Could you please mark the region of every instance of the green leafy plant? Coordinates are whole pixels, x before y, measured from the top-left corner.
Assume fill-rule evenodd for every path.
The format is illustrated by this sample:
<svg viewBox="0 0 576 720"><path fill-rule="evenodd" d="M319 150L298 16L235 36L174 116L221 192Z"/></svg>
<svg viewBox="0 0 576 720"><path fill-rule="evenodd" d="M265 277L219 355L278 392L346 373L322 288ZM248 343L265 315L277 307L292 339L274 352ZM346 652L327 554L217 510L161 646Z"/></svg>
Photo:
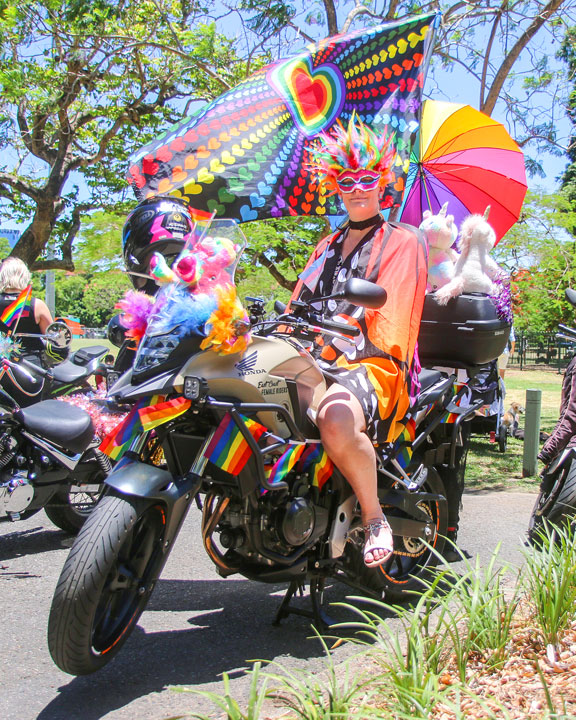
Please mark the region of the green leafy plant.
<svg viewBox="0 0 576 720"><path fill-rule="evenodd" d="M251 678L246 712L242 711L238 703L232 696L230 690L230 680L227 673L223 673L224 695L212 692L194 690L179 686L171 688L178 692L190 692L208 698L219 708L226 713L226 720L265 720L261 710L266 699L267 677L261 673L261 662L255 662L250 673ZM200 714L193 714L184 716L179 716L170 720L180 720L180 718L195 718L199 720L210 720L209 716Z"/></svg>
<svg viewBox="0 0 576 720"><path fill-rule="evenodd" d="M377 688L373 676L359 677L351 672L351 666L356 658L352 658L337 667L334 663L332 656L324 638L314 630L325 651L325 671L315 676L304 670L291 671L275 663L280 669L280 673L270 673L266 675L279 685L267 693L293 712L297 718L304 720L362 720L375 717L374 710L366 704L374 695Z"/></svg>
<svg viewBox="0 0 576 720"><path fill-rule="evenodd" d="M527 598L533 610L538 629L545 644L555 646L561 633L569 626L574 616L574 608L576 604L576 531L573 524L560 527L545 526L540 534L541 540L538 548L532 547L524 552L526 563L523 583Z"/></svg>

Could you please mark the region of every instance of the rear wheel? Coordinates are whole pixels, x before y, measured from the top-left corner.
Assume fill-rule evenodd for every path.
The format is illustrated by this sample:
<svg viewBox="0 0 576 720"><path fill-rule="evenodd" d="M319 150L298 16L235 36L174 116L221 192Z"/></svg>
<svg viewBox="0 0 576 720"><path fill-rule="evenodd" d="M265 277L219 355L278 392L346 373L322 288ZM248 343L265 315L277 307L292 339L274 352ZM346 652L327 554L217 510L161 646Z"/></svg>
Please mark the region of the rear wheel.
<svg viewBox="0 0 576 720"><path fill-rule="evenodd" d="M64 671L74 675L88 674L101 668L118 652L135 626L147 603L164 562L163 543L165 528L165 514L161 505L152 500L106 495L88 519L74 543L62 571L54 596L50 613L48 631L48 644L54 662Z"/></svg>
<svg viewBox="0 0 576 720"><path fill-rule="evenodd" d="M394 536L394 553L386 563L375 568L367 568L363 561L363 533L358 533L353 541L348 542L345 556L348 572L355 576L351 578L372 590L384 594L387 600L394 602L402 602L412 597L413 593L423 589L422 580L426 577L430 569L438 563L437 553L442 554L448 525L448 515L445 501L424 497L416 506L427 518L427 526L432 530L425 542L419 537ZM434 469L430 468L428 472L428 478L420 490L421 494L444 495L443 483ZM383 505L383 511L388 518L402 518L415 519L413 515L400 508ZM416 492L413 497L418 498Z"/></svg>
<svg viewBox="0 0 576 720"><path fill-rule="evenodd" d="M47 516L56 526L68 533L76 535L101 497L105 488L104 481L111 469L110 460L100 450L93 448L86 453L77 469L77 483L62 488L55 493L44 508ZM71 475L71 483L75 482L75 474Z"/></svg>

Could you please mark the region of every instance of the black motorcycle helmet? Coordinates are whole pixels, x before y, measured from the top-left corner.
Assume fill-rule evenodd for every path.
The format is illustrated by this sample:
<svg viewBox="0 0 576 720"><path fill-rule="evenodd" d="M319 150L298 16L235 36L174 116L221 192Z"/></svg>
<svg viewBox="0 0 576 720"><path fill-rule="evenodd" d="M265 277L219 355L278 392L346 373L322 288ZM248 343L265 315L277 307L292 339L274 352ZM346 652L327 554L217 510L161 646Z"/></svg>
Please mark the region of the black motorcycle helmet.
<svg viewBox="0 0 576 720"><path fill-rule="evenodd" d="M120 323L120 313L113 316L110 320L107 327L107 338L116 347L120 348L126 339L126 328Z"/></svg>
<svg viewBox="0 0 576 720"><path fill-rule="evenodd" d="M148 274L150 258L154 252L158 252L165 257L169 265L173 262L180 252L184 243L184 238L193 228L194 224L187 206L183 200L170 196L157 196L143 201L131 212L124 226L122 239L124 260L126 268L129 272ZM141 290L152 295L156 293L158 287L154 281L134 275L129 275L131 281L136 290Z"/></svg>

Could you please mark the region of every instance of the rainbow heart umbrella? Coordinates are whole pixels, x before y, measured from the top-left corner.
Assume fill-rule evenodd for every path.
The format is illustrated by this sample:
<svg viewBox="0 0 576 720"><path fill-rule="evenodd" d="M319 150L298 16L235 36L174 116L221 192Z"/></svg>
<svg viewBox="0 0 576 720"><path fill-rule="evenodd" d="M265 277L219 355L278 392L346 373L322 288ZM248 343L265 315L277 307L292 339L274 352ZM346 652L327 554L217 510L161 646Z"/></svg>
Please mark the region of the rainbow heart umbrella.
<svg viewBox="0 0 576 720"><path fill-rule="evenodd" d="M523 153L502 124L468 105L427 100L423 103L419 136L413 147L403 203L400 213L401 220L417 226L421 223L424 209L437 213L444 203L448 201L448 213L453 215L458 225L471 213L483 213L490 204L489 220L499 241L518 219L527 188Z"/></svg>
<svg viewBox="0 0 576 720"><path fill-rule="evenodd" d="M396 153L394 182L388 185L382 207L399 206L402 199L411 146L417 130L422 90L439 14L426 14L405 20L328 38L296 56L263 68L130 157L128 178L139 200L164 193L184 198L199 212L246 221L286 215L336 215L342 212L336 199L323 194L308 170L309 150L318 133L329 130L339 118L345 123L354 112L377 133L392 133Z"/></svg>

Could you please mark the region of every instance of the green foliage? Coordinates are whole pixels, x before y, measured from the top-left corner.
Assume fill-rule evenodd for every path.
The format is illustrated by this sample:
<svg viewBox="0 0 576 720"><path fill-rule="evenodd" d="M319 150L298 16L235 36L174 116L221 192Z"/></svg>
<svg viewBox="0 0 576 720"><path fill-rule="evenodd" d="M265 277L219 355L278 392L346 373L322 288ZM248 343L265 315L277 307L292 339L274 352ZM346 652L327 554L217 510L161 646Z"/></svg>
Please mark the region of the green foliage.
<svg viewBox="0 0 576 720"><path fill-rule="evenodd" d="M55 296L56 316L74 316L80 318L81 323L89 327L102 327L106 325L111 316L115 314L114 305L126 291L132 287L125 273L118 271L105 272L82 275L84 274L65 275L57 278L55 284Z"/></svg>
<svg viewBox="0 0 576 720"><path fill-rule="evenodd" d="M114 268L123 268L122 257L122 229L127 215L103 211L98 211L90 215L82 225L75 243L75 262L77 269L83 272L105 271Z"/></svg>
<svg viewBox="0 0 576 720"><path fill-rule="evenodd" d="M572 625L576 603L576 531L573 523L567 523L562 528L550 526L545 527L541 534L541 547L524 552L526 562L525 585L528 599L532 606L538 629L544 643L548 645L557 645L561 634Z"/></svg>
<svg viewBox="0 0 576 720"><path fill-rule="evenodd" d="M565 287L576 286L576 241L573 234L576 230L576 207L572 206L565 193L548 195L529 192L523 208L521 219L497 246L494 257L513 276L513 290L515 297L515 326L517 330L544 331L555 331L559 322L573 324L574 310L564 297Z"/></svg>
<svg viewBox="0 0 576 720"><path fill-rule="evenodd" d="M126 160L130 153L152 139L190 110L190 104L208 102L244 77L247 65L239 61L232 42L216 31L215 23L200 4L176 0L130 0L120 3L80 0L65 4L58 0L9 2L0 1L0 215L27 224L16 252L30 264L35 261L49 240L59 248L61 267L71 268L70 246L78 227L79 213L92 209L109 209L123 205L119 193L125 189ZM78 192L78 177L89 192Z"/></svg>
<svg viewBox="0 0 576 720"><path fill-rule="evenodd" d="M180 687L172 688L180 692L190 692L208 698L221 710L226 713L226 720L264 720L262 709L266 696L266 689L269 678L265 676L262 681L261 672L261 663L255 662L250 674L251 678L248 702L246 712L242 711L238 703L232 696L230 690L230 680L227 673L223 673L224 695L220 696L216 693L192 690ZM180 717L191 717L200 720L210 720L209 716L195 714ZM177 717L171 720L178 720Z"/></svg>
<svg viewBox="0 0 576 720"><path fill-rule="evenodd" d="M85 288L83 298L85 310L85 324L94 327L101 327L107 324L108 320L115 314L114 306L126 290L133 288L124 272L96 273Z"/></svg>
<svg viewBox="0 0 576 720"><path fill-rule="evenodd" d="M248 245L243 256L240 268L240 279L248 278L262 268L266 268L278 285L290 291L294 289L298 275L304 267L312 251L320 239L331 231L327 220L315 217L288 217L249 223L243 228L248 240Z"/></svg>

